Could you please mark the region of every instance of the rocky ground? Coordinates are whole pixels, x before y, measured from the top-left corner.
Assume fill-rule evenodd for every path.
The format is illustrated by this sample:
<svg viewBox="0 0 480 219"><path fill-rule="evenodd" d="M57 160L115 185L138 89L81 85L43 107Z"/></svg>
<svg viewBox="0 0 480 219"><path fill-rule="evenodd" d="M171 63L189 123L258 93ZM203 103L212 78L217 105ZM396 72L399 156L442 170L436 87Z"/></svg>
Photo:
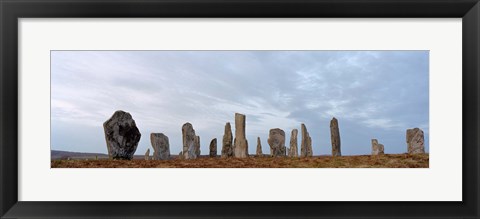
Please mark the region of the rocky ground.
<svg viewBox="0 0 480 219"><path fill-rule="evenodd" d="M429 168L429 154L418 154L414 155L404 154L388 154L386 155L372 156L368 155L350 156L335 157L327 156L318 156L306 158L289 158L255 157L251 156L247 158L212 158L204 156L193 160L182 160L175 157L169 160L163 161L143 160L139 159L129 160L111 160L103 159L95 160L95 158L86 160L85 159L73 160L51 160L51 168Z"/></svg>

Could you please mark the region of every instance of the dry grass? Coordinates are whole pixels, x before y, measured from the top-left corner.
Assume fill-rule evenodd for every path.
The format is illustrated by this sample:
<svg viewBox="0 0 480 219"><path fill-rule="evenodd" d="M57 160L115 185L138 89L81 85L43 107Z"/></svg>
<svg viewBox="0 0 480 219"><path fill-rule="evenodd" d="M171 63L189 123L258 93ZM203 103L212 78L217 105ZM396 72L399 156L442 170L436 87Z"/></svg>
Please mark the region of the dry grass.
<svg viewBox="0 0 480 219"><path fill-rule="evenodd" d="M277 158L267 157L229 158L224 159L219 157L215 158L203 157L193 160L186 160L174 159L163 161L129 160L51 160L51 168L429 168L429 154L419 154L415 155L401 154L386 154L388 155L372 156L368 155L350 156L335 157L325 156L320 156L305 158Z"/></svg>

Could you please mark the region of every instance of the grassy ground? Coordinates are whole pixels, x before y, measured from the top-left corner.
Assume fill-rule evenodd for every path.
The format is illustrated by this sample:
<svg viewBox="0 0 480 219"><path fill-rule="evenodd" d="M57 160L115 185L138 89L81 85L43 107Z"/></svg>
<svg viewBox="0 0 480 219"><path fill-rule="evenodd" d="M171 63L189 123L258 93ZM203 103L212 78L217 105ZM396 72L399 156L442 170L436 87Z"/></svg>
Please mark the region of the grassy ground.
<svg viewBox="0 0 480 219"><path fill-rule="evenodd" d="M372 156L368 155L350 156L334 157L326 156L303 158L277 158L267 157L229 158L224 159L219 157L215 158L203 157L193 160L182 160L175 158L166 161L142 160L71 160L51 160L51 168L429 168L429 154L419 154L415 155L401 154L386 154L388 155Z"/></svg>

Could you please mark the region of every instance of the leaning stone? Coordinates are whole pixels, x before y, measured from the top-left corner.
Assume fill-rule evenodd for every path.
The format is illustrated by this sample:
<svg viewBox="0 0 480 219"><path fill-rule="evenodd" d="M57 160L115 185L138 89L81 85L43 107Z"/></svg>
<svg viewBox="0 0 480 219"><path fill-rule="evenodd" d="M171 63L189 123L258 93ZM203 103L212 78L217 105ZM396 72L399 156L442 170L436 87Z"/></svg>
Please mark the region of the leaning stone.
<svg viewBox="0 0 480 219"><path fill-rule="evenodd" d="M211 140L209 148L210 150L209 156L212 157L216 157L217 155L217 139L215 138Z"/></svg>
<svg viewBox="0 0 480 219"><path fill-rule="evenodd" d="M150 149L148 148L145 154L145 160L149 160L150 156Z"/></svg>
<svg viewBox="0 0 480 219"><path fill-rule="evenodd" d="M225 126L222 144L222 152L221 157L224 158L229 157L233 157L234 154L233 149L232 140L233 142L233 137L231 129L231 126L229 122L227 122Z"/></svg>
<svg viewBox="0 0 480 219"><path fill-rule="evenodd" d="M139 141L141 137L141 134L134 121L132 117L128 112L120 111L116 111L112 116L112 117L103 123L104 130L108 153L110 159L122 159L131 160L137 148Z"/></svg>
<svg viewBox="0 0 480 219"><path fill-rule="evenodd" d="M168 160L170 157L169 139L167 136L162 133L151 133L150 138L151 144L154 150L153 155L154 160Z"/></svg>
<svg viewBox="0 0 480 219"><path fill-rule="evenodd" d="M297 139L298 131L297 129L293 129L291 133L290 143L289 154L288 152L289 157L298 157L298 143Z"/></svg>
<svg viewBox="0 0 480 219"><path fill-rule="evenodd" d="M330 126L331 135L332 151L332 156L341 156L341 148L340 135L339 130L338 121L335 117L331 119Z"/></svg>
<svg viewBox="0 0 480 219"><path fill-rule="evenodd" d="M186 159L195 159L197 158L197 154L195 145L195 141L197 137L195 134L195 131L190 123L185 123L182 127L182 131L183 151L183 158Z"/></svg>
<svg viewBox="0 0 480 219"><path fill-rule="evenodd" d="M285 132L278 128L274 128L276 129L271 129L269 133L268 143L271 149L273 158L274 157L282 157L286 156L285 137Z"/></svg>
<svg viewBox="0 0 480 219"><path fill-rule="evenodd" d="M234 156L238 158L244 158L248 157L248 143L246 139L245 132L246 119L245 115L237 113L235 113L235 129L234 150Z"/></svg>
<svg viewBox="0 0 480 219"><path fill-rule="evenodd" d="M257 137L257 142L256 155L258 156L262 156L263 154L262 150L260 137Z"/></svg>
<svg viewBox="0 0 480 219"><path fill-rule="evenodd" d="M372 155L383 155L384 153L384 146L381 144L379 144L377 139L373 139L371 140L372 144Z"/></svg>
<svg viewBox="0 0 480 219"><path fill-rule="evenodd" d="M312 146L312 142L311 137L310 137L306 127L302 122L301 127L302 134L301 147L301 157L312 157L313 155Z"/></svg>
<svg viewBox="0 0 480 219"><path fill-rule="evenodd" d="M418 128L413 128L415 129L407 129L406 136L408 153L411 154L423 154L425 153L424 144L424 131Z"/></svg>

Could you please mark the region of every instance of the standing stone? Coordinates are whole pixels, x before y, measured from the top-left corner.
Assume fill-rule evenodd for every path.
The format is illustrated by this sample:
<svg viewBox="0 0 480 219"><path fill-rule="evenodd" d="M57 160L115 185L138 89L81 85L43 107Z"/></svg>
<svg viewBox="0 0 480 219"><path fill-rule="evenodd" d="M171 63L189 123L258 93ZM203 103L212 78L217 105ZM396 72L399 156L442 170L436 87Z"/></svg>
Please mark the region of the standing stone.
<svg viewBox="0 0 480 219"><path fill-rule="evenodd" d="M248 157L248 143L245 136L245 129L246 119L245 115L237 113L235 113L235 129L234 150L234 156L238 158L244 158Z"/></svg>
<svg viewBox="0 0 480 219"><path fill-rule="evenodd" d="M383 144L379 144L377 139L373 139L371 140L372 144L372 155L383 155L384 153L384 148Z"/></svg>
<svg viewBox="0 0 480 219"><path fill-rule="evenodd" d="M257 137L257 142L256 155L258 156L262 156L263 154L262 150L260 137Z"/></svg>
<svg viewBox="0 0 480 219"><path fill-rule="evenodd" d="M332 148L332 156L341 156L341 146L339 130L338 121L335 117L333 117L330 123L331 138Z"/></svg>
<svg viewBox="0 0 480 219"><path fill-rule="evenodd" d="M301 157L312 157L313 155L312 146L312 142L311 137L310 137L306 127L302 122L301 127L302 134L301 147Z"/></svg>
<svg viewBox="0 0 480 219"><path fill-rule="evenodd" d="M179 159L183 160L184 159L183 152L184 151L180 151L178 156L178 160Z"/></svg>
<svg viewBox="0 0 480 219"><path fill-rule="evenodd" d="M285 137L285 132L278 128L274 128L276 129L271 129L269 133L268 143L271 149L273 158L274 157L282 157L286 156Z"/></svg>
<svg viewBox="0 0 480 219"><path fill-rule="evenodd" d="M232 146L233 137L231 129L231 126L229 122L227 122L225 126L225 127L222 144L222 152L221 157L224 158L229 157L233 157L234 152L233 151L233 144Z"/></svg>
<svg viewBox="0 0 480 219"><path fill-rule="evenodd" d="M198 136L196 136L194 142L195 149L195 153L197 158L200 157L201 152L200 147L200 137Z"/></svg>
<svg viewBox="0 0 480 219"><path fill-rule="evenodd" d="M114 113L111 118L103 123L104 130L108 153L110 159L124 159L131 160L137 148L139 141L141 137L141 134L134 121L131 115L127 112L119 110Z"/></svg>
<svg viewBox="0 0 480 219"><path fill-rule="evenodd" d="M197 158L197 154L195 145L195 141L197 138L196 134L195 136L195 131L190 123L186 123L182 126L182 130L183 150L183 158L186 159L195 159Z"/></svg>
<svg viewBox="0 0 480 219"><path fill-rule="evenodd" d="M297 139L298 131L297 129L293 129L291 133L290 143L289 154L288 152L289 157L298 157L298 143Z"/></svg>
<svg viewBox="0 0 480 219"><path fill-rule="evenodd" d="M170 158L169 139L167 136L162 133L151 133L150 138L151 144L154 150L153 155L154 160L167 160Z"/></svg>
<svg viewBox="0 0 480 219"><path fill-rule="evenodd" d="M415 129L407 129L406 135L406 139L408 148L408 153L411 154L421 154L425 153L424 144L424 133L421 129L417 128L413 128Z"/></svg>
<svg viewBox="0 0 480 219"><path fill-rule="evenodd" d="M210 150L209 156L212 157L216 157L217 155L217 139L215 138L211 140L209 148Z"/></svg>
<svg viewBox="0 0 480 219"><path fill-rule="evenodd" d="M150 149L148 148L145 154L145 160L149 160L150 154Z"/></svg>

